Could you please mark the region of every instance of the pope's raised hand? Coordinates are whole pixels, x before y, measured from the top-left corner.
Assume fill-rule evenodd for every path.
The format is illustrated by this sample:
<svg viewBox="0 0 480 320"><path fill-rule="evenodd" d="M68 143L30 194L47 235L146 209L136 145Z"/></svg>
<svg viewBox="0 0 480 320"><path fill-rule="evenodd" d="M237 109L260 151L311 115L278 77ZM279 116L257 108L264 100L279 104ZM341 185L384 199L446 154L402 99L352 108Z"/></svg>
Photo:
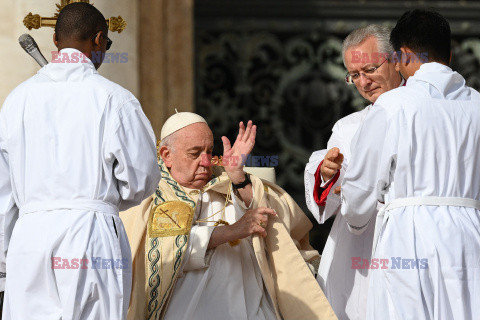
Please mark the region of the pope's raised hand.
<svg viewBox="0 0 480 320"><path fill-rule="evenodd" d="M256 124L255 126L251 120L248 123L246 129L243 122L239 122L239 133L232 147L229 139L223 135L222 140L224 148L224 152L222 160L225 170L233 183L243 182L245 180L245 176L243 172L244 161L251 152L255 144L256 130Z"/></svg>
<svg viewBox="0 0 480 320"><path fill-rule="evenodd" d="M322 177L325 182L331 179L337 172L337 171L341 169L344 158L343 154L340 152L339 148L335 147L328 151L323 161L322 165L320 169Z"/></svg>

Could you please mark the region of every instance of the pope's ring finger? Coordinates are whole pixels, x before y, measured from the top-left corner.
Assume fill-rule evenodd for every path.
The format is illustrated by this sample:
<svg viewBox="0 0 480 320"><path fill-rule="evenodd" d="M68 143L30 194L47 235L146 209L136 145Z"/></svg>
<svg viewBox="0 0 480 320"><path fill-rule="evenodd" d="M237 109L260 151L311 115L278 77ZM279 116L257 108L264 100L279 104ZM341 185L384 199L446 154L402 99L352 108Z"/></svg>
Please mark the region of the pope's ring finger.
<svg viewBox="0 0 480 320"><path fill-rule="evenodd" d="M267 226L265 222L261 221L263 222L260 222L259 224L262 228L266 228L266 226Z"/></svg>

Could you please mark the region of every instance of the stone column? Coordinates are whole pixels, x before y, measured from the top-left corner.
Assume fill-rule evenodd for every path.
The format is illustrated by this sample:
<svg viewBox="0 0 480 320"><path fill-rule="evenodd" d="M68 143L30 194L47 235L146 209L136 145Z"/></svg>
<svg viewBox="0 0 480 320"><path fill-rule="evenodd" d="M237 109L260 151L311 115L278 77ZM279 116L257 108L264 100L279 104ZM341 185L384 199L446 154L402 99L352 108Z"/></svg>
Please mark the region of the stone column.
<svg viewBox="0 0 480 320"><path fill-rule="evenodd" d="M175 107L180 111L193 111L194 95L193 79L194 75L193 60L193 0L160 0L154 1L138 0L139 12L139 69L140 99L142 106L158 137L164 121L175 112Z"/></svg>

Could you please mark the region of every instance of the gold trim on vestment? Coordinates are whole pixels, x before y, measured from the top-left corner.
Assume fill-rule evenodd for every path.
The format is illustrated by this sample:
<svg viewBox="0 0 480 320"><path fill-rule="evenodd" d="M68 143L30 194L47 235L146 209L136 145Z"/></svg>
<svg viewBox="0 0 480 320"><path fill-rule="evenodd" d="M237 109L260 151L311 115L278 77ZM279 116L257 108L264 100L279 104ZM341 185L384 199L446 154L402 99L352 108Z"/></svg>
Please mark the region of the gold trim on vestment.
<svg viewBox="0 0 480 320"><path fill-rule="evenodd" d="M166 201L152 208L149 218L148 225L148 238L159 237L165 237L170 236L185 235L189 234L192 224L194 211L191 206L182 201Z"/></svg>

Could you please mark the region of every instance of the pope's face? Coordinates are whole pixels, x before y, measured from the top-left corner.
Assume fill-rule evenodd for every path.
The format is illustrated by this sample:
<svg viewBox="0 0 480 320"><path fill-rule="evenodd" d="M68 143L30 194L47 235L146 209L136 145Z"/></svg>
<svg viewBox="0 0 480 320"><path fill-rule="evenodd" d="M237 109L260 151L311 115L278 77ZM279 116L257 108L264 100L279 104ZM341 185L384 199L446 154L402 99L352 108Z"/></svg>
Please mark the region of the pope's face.
<svg viewBox="0 0 480 320"><path fill-rule="evenodd" d="M384 53L379 53L378 48L377 39L372 36L363 41L359 46L348 48L345 52L345 64L348 72L352 75L357 73L361 76L354 80L354 84L361 95L373 104L379 96L385 92L395 88L399 86L401 81L401 77L395 69L395 65L387 60L385 62L386 56ZM367 74L366 70L370 70L375 67L379 67L373 73Z"/></svg>
<svg viewBox="0 0 480 320"><path fill-rule="evenodd" d="M168 156L163 158L164 162L170 170L172 177L182 186L193 189L200 189L208 183L212 175L212 171L211 160L213 148L213 135L208 126L204 123L194 123L176 132L173 143L173 148L170 148Z"/></svg>

